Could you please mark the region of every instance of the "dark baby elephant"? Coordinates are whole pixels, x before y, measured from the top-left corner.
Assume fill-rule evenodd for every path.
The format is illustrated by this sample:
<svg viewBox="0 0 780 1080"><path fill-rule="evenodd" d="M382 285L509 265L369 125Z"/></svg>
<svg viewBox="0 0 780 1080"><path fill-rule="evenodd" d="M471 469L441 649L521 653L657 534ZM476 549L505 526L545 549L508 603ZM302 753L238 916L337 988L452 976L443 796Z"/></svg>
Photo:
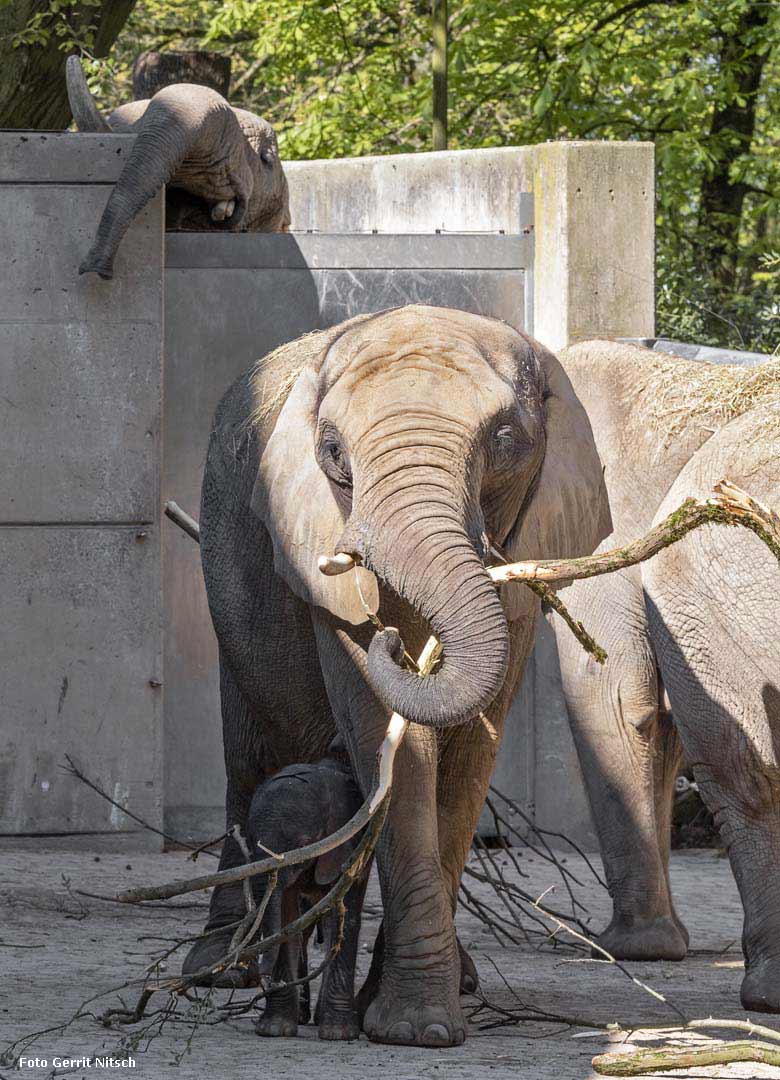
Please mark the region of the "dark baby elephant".
<svg viewBox="0 0 780 1080"><path fill-rule="evenodd" d="M248 371L225 395L215 416L204 477L201 512L201 553L210 609L219 645L227 788L227 821L245 826L254 791L262 778L292 762L321 759L338 729L364 796L371 788L379 747L393 711L412 721L397 756L389 811L376 851L384 914L383 945L363 995L363 1029L374 1041L432 1046L458 1045L466 1036L459 996L462 967L453 923L460 878L485 796L506 714L523 674L539 609L537 597L519 583L496 589L486 568L492 544L514 559L575 556L591 551L611 527L601 468L587 417L556 358L538 343L499 321L445 308L410 306L358 318L283 346ZM208 928L226 927L244 912L241 887L215 889ZM439 668L423 679L402 666L401 638L408 652L417 656L432 633L444 646ZM318 572L318 558L340 553L352 556L358 568L335 578ZM222 849L222 868L243 862L238 844L229 840ZM185 971L204 967L203 942L185 960ZM388 630L375 632L362 600L375 610Z"/></svg>
<svg viewBox="0 0 780 1080"><path fill-rule="evenodd" d="M289 765L259 786L252 800L245 832L254 858L265 858L268 850L278 854L316 842L333 833L355 815L363 800L348 764L329 758L316 763ZM354 998L354 977L362 906L368 872L346 894L342 943L324 973L315 1015L321 1039L356 1039L361 1031ZM281 869L262 924L263 937L274 934L301 914L304 903L310 906L323 898L338 876L358 840L349 841L315 860ZM297 986L271 991L256 1031L263 1036L289 1036L296 1035L299 1021L308 1022L308 993L300 999ZM274 983L291 983L307 970L308 933L292 939L262 956L258 974L272 976ZM339 918L333 909L322 920L326 955L339 938ZM254 888L258 905L261 901L266 878L254 879Z"/></svg>

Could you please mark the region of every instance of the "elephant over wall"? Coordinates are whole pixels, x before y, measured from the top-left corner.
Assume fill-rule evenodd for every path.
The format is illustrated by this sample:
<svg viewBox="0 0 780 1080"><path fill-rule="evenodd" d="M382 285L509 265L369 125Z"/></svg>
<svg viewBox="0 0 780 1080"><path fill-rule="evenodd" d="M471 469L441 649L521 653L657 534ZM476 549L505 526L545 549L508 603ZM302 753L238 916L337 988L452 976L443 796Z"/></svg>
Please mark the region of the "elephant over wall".
<svg viewBox="0 0 780 1080"><path fill-rule="evenodd" d="M105 279L112 278L115 253L131 222L164 185L168 185L167 228L200 231L218 228L234 231L283 232L290 227L288 188L273 128L267 121L243 109L233 108L218 92L208 87L189 83L178 83L159 90L150 100L134 101L119 107L104 120L89 90L79 58L70 56L66 68L70 103L78 131L132 133L138 135L100 220L94 244L79 267L79 273L95 272Z"/></svg>
<svg viewBox="0 0 780 1080"><path fill-rule="evenodd" d="M396 758L392 800L377 852L385 922L358 1003L364 1030L375 1042L451 1046L466 1038L458 991L476 978L458 947L453 920L460 879L492 771L500 733L532 645L539 604L533 593L517 583L497 591L485 567L493 544L513 558L567 557L590 552L611 527L601 468L587 417L556 358L538 343L498 321L446 308L411 306L356 318L285 345L254 366L228 390L215 415L204 476L201 511L201 553L211 615L218 640L227 786L226 821L244 826L260 778L294 762L319 760L338 730L364 795L371 788L377 753L393 710L413 721ZM240 885L214 891L206 937L194 945L184 969L199 972L224 954L243 903ZM417 656L431 632L444 644L440 667L421 679L401 666L402 646ZM318 557L349 553L362 564L351 573L329 578L318 572ZM355 574L387 630L375 633L356 588ZM225 868L243 861L238 844L227 840L219 864ZM245 986L250 972L221 972L215 980L234 979Z"/></svg>

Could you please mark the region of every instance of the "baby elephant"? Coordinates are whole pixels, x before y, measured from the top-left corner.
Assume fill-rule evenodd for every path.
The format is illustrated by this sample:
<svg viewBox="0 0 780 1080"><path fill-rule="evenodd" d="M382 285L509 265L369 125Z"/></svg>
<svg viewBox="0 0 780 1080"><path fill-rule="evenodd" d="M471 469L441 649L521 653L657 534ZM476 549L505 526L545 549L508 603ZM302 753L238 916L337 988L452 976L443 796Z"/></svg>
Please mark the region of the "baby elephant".
<svg viewBox="0 0 780 1080"><path fill-rule="evenodd" d="M354 815L363 801L349 766L329 757L316 763L287 766L258 787L252 800L246 831L253 858L267 858L263 846L278 854L316 842L336 831ZM367 880L367 870L345 896L344 937L339 951L324 972L315 1014L321 1040L357 1040L361 1028L354 1001L354 977L362 906ZM314 860L282 869L263 921L263 936L274 934L301 914L302 910L321 899L334 883L357 841L350 841ZM309 1020L308 987L300 1000L297 986L271 991L256 1029L263 1036L296 1036L299 1019L306 1024ZM306 971L309 931L262 955L260 974L271 975L274 983L295 981ZM338 935L338 918L334 909L322 918L325 951L330 950ZM254 888L258 904L265 886L264 878L254 878Z"/></svg>

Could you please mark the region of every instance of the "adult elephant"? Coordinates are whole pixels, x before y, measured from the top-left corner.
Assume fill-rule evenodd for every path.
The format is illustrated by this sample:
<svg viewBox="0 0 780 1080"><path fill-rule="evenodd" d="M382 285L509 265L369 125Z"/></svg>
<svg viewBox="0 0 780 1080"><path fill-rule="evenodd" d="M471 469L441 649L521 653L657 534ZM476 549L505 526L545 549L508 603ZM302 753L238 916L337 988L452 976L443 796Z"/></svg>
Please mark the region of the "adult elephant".
<svg viewBox="0 0 780 1080"><path fill-rule="evenodd" d="M137 137L100 220L94 244L79 267L79 273L95 272L105 279L113 277L113 260L122 238L135 217L165 184L172 195L167 204L167 225L176 229L199 230L219 228L265 232L287 231L290 223L288 187L279 156L276 136L269 122L245 110L232 107L216 90L198 84L178 83L159 90L150 100L134 101L119 107L105 121L89 91L79 59L71 55L66 70L70 104L78 131L136 133Z"/></svg>
<svg viewBox="0 0 780 1080"><path fill-rule="evenodd" d="M670 820L674 781L684 752L726 844L745 910L743 1005L747 1010L780 1011L780 644L776 634L780 578L775 560L760 541L746 530L701 529L646 564L588 582L574 582L566 600L610 656L602 669L557 633L565 695L614 906L613 919L598 941L618 959L679 960L687 953L688 935L674 909L669 881ZM748 369L689 361L614 342L588 342L564 349L561 360L590 417L609 492L614 530L600 548L616 547L648 530L689 496L706 496L724 475L780 511L780 364Z"/></svg>
<svg viewBox="0 0 780 1080"><path fill-rule="evenodd" d="M413 721L397 758L392 803L377 853L385 917L382 971L363 995L365 1031L373 1041L440 1046L462 1043L466 1028L459 1003L460 962L453 921L460 878L498 748L479 712L500 732L533 639L537 599L519 584L500 597L485 568L490 542L521 558L589 552L610 527L606 497L588 420L557 360L539 344L498 321L444 308L411 306L355 319L283 346L236 382L218 407L208 451L201 506L201 551L211 613L219 644L227 787L227 821L243 823L258 779L289 763L321 758L338 728L364 792L371 786L377 750L393 710ZM376 634L368 621L352 574L328 578L317 572L317 557L340 552L356 556L363 595L390 629ZM440 668L423 680L401 667L401 641L414 656L433 631L445 647ZM240 886L215 891L207 926L210 931L233 923L244 907ZM192 972L225 954L228 932L197 942L184 965ZM225 842L221 867L243 861L236 843Z"/></svg>

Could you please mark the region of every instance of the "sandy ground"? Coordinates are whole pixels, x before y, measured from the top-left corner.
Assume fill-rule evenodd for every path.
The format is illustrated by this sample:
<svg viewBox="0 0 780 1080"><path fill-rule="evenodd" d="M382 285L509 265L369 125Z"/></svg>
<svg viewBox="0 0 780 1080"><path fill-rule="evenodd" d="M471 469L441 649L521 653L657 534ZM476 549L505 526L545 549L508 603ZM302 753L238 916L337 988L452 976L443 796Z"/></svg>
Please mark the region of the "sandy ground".
<svg viewBox="0 0 780 1080"><path fill-rule="evenodd" d="M674 1022L673 1012L608 964L577 961L583 954L537 942L501 948L485 927L467 912L458 913L460 937L476 960L485 997L503 1008L518 1009L517 996L537 1007L582 1020L581 1026L530 1022L487 1028L499 1015L482 1011L462 1048L430 1050L372 1045L364 1037L355 1043L321 1043L310 1025L296 1039L264 1040L254 1035L252 1018L212 1026L172 1024L154 1039L143 1038L133 1053L133 1069L75 1068L65 1073L76 1078L125 1075L163 1080L315 1077L319 1080L359 1080L384 1073L397 1080L437 1077L546 1080L579 1080L595 1076L590 1060L626 1037L587 1029L587 1022L635 1024ZM67 888L107 893L132 883L156 883L191 874L193 866L180 851L157 856L13 851L0 852L0 1047L32 1031L64 1023L86 998L109 991L142 970L170 939L198 929L205 914L205 893L190 898L191 906L175 910L131 908L77 897ZM689 1017L746 1018L739 1007L741 907L727 861L708 851L677 853L673 859L672 876L680 913L691 933L691 955L683 963L628 964L632 974L671 999ZM47 1065L21 1067L22 1076L50 1076L54 1058L122 1055L119 1033L87 1016L66 1029L42 1034L25 1052L27 1059L45 1059ZM569 856L566 865L584 883L575 890L596 929L605 924L610 899L579 857ZM528 878L521 883L537 895L558 882L546 901L563 909L567 901L556 870L538 857L525 852L520 859ZM780 1069L743 1063L668 1075L735 1077L780 1076ZM371 882L360 957L361 974L367 971L379 916L378 888ZM470 882L469 887L496 907L496 896L488 887ZM89 1006L96 1014L117 1001L115 992ZM3 1080L19 1074L11 1064L0 1069ZM200 859L202 873L211 868L212 860ZM776 1018L757 1018L777 1028Z"/></svg>

